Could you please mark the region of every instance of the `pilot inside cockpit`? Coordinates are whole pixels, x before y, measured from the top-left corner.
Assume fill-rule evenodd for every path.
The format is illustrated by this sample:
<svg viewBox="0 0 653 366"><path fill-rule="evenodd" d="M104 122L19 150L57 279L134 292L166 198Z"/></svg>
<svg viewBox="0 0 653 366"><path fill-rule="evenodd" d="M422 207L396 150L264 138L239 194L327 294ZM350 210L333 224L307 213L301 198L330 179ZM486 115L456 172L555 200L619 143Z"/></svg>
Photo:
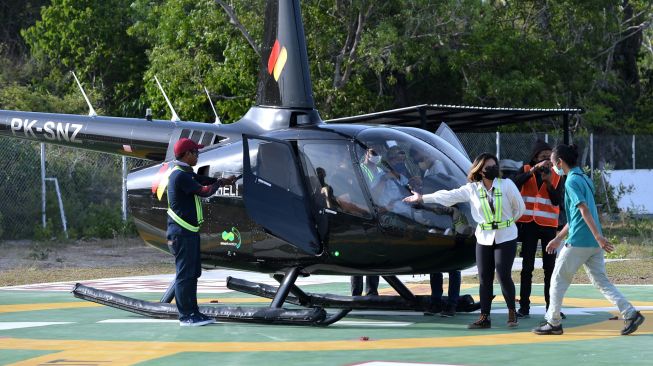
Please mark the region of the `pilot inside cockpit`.
<svg viewBox="0 0 653 366"><path fill-rule="evenodd" d="M411 147L409 151L410 158L415 162L419 169L421 178L426 178L433 177L439 175L447 175L447 171L444 165L441 161L430 156L422 151L422 150L415 147Z"/></svg>
<svg viewBox="0 0 653 366"><path fill-rule="evenodd" d="M404 229L411 225L419 224L424 226L425 231L444 233L453 233L454 226L452 218L454 209L438 205L418 207L403 202L403 198L415 191L422 192L422 176L416 162L408 158L407 149L411 145L395 140L387 140L382 142L371 142L366 149L360 149L358 153L361 157L360 164L361 172L370 190L371 195L380 219L381 225L389 229Z"/></svg>

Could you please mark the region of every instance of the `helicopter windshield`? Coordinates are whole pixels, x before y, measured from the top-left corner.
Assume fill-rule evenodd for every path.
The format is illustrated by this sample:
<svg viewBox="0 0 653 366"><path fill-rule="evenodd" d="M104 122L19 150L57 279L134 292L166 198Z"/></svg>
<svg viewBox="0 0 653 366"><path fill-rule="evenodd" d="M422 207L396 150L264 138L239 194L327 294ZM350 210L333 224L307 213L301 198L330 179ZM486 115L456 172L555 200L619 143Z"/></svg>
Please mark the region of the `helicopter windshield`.
<svg viewBox="0 0 653 366"><path fill-rule="evenodd" d="M467 231L467 219L458 206L446 207L436 204L411 205L401 201L406 197L412 195L412 192L429 193L439 190L448 190L460 187L466 182L465 173L445 155L434 147L418 139L399 131L388 128L371 128L361 132L356 138L365 146L358 146L356 153L361 171L368 188L382 227L386 229L404 229L408 227L421 226L423 230L435 233L450 235Z"/></svg>

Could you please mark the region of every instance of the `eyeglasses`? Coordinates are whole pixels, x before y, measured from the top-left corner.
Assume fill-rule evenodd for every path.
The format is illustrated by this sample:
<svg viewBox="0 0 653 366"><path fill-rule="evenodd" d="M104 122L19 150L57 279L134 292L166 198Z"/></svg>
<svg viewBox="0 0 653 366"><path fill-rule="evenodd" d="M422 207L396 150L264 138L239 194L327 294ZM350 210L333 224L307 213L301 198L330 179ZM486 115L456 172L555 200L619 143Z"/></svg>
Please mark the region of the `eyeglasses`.
<svg viewBox="0 0 653 366"><path fill-rule="evenodd" d="M199 152L198 150L189 150L189 153L194 154L192 155L198 156Z"/></svg>
<svg viewBox="0 0 653 366"><path fill-rule="evenodd" d="M377 152L371 149L369 149L368 152L373 156L377 156L378 154Z"/></svg>

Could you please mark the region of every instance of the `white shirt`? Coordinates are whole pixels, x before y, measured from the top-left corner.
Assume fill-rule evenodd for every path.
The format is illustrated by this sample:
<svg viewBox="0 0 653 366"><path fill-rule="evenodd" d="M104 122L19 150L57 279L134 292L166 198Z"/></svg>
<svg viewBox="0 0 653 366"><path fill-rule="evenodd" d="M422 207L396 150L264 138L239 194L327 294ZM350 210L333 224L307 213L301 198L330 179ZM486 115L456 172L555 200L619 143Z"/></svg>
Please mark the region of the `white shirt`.
<svg viewBox="0 0 653 366"><path fill-rule="evenodd" d="M443 190L422 196L424 203L437 203L446 206L451 206L457 203L466 202L470 202L472 217L478 223L485 223L485 218L482 210L480 198L478 189L479 185L493 199L493 191L497 185L501 182L500 188L502 193L502 221L512 219L515 221L521 216L525 210L525 205L522 197L519 191L513 182L509 179L495 179L492 184L492 188L489 192L481 182L477 182L469 183L457 189L447 191ZM475 233L478 244L491 246L496 241L497 244L509 241L517 238L518 232L516 225L513 223L509 227L495 230L483 230L477 225Z"/></svg>

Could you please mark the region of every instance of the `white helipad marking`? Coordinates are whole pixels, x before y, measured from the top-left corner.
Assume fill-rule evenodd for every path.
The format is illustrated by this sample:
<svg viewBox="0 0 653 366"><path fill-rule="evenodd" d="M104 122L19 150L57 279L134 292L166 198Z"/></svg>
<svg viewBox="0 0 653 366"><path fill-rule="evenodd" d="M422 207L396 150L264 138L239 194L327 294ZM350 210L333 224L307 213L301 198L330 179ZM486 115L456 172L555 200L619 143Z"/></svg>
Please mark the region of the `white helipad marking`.
<svg viewBox="0 0 653 366"><path fill-rule="evenodd" d="M331 325L336 327L341 326L354 326L377 327L403 327L415 324L411 322L402 322L380 321L359 321L341 320Z"/></svg>
<svg viewBox="0 0 653 366"><path fill-rule="evenodd" d="M96 323L118 323L122 324L133 323L178 323L179 321L180 320L172 319L154 319L145 318L141 319L108 319L99 321Z"/></svg>
<svg viewBox="0 0 653 366"><path fill-rule="evenodd" d="M409 311L377 310L355 310L350 313L352 315L370 315L377 316L375 315L384 316L424 316L423 312Z"/></svg>
<svg viewBox="0 0 653 366"><path fill-rule="evenodd" d="M591 308L562 308L562 312L566 315L591 315L591 313L600 312L605 312L618 311L618 307L595 307ZM530 307L530 314L541 315L545 315L546 311L544 306ZM653 310L653 306L636 306L637 310ZM505 309L497 309L495 312L493 309L492 313L504 314L508 312L508 310L504 308Z"/></svg>
<svg viewBox="0 0 653 366"><path fill-rule="evenodd" d="M456 365L444 364L422 363L395 362L387 361L371 361L369 362L353 364L351 366L413 366L417 365L426 366L454 366Z"/></svg>
<svg viewBox="0 0 653 366"><path fill-rule="evenodd" d="M20 329L23 328L39 327L52 325L71 324L73 322L0 322L0 330Z"/></svg>

